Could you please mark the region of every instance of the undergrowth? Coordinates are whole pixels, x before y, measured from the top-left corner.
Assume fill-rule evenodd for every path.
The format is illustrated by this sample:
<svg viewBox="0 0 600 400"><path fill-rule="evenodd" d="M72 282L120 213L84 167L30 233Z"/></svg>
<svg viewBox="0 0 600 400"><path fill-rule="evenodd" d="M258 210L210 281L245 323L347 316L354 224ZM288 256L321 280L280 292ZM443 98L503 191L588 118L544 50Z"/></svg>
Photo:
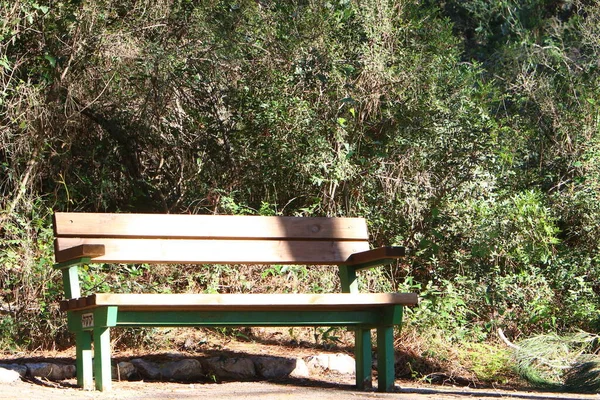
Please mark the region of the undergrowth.
<svg viewBox="0 0 600 400"><path fill-rule="evenodd" d="M452 384L474 387L496 386L500 385L511 386L522 386L527 384L515 371L511 354L504 345L496 341L474 342L448 340L445 332L434 329L424 332L414 329L409 326L399 336L396 341L399 358L397 365L397 376L407 379L419 380L427 383Z"/></svg>
<svg viewBox="0 0 600 400"><path fill-rule="evenodd" d="M570 334L563 335L553 334L536 335L521 341L515 347L514 357L517 371L527 380L537 387L566 391L585 392L598 392L600 388L600 358L598 354L600 347L600 336L580 331Z"/></svg>

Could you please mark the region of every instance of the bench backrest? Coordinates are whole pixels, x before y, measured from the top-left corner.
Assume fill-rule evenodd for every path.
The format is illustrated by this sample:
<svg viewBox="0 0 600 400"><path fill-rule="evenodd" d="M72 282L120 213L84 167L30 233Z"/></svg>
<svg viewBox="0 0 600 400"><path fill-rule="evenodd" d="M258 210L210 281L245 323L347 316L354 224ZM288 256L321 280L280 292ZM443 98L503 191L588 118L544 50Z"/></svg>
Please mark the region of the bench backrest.
<svg viewBox="0 0 600 400"><path fill-rule="evenodd" d="M69 249L82 245L104 245L104 254L92 258L101 262L234 264L239 263L274 264L302 264L337 265L344 264L351 254L369 249L366 221L362 218L324 218L212 215L119 214L101 213L54 213L55 255L58 263L68 260Z"/></svg>

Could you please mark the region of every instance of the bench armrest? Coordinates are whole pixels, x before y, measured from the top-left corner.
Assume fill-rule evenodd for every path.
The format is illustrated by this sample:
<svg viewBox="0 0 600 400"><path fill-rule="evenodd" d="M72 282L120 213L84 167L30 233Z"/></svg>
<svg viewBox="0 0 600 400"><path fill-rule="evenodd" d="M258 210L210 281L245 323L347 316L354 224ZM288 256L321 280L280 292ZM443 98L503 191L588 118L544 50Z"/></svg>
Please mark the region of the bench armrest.
<svg viewBox="0 0 600 400"><path fill-rule="evenodd" d="M54 266L55 269L61 270L62 274L64 292L67 299L80 298L80 289L78 275L78 266L90 262L91 258L101 256L105 254L105 245L84 244L59 251L55 244L55 258L57 262Z"/></svg>
<svg viewBox="0 0 600 400"><path fill-rule="evenodd" d="M405 256L405 248L396 246L387 246L352 254L346 261L345 265L353 267L356 270L364 269L380 265L388 264L394 260Z"/></svg>
<svg viewBox="0 0 600 400"><path fill-rule="evenodd" d="M105 245L89 244L85 244L73 247L62 250L55 250L55 258L58 264L67 263L73 260L83 258L92 258L104 255L105 253Z"/></svg>

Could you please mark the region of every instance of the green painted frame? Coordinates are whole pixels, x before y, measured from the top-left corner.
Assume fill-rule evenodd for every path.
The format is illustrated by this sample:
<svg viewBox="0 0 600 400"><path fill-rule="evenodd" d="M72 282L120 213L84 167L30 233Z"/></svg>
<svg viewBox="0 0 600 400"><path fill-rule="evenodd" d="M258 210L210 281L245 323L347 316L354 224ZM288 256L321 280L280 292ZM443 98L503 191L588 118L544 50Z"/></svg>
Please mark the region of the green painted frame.
<svg viewBox="0 0 600 400"><path fill-rule="evenodd" d="M216 327L223 326L345 326L355 331L356 385L358 389L367 389L372 387L372 346L371 329L377 329L378 381L378 392L393 392L395 379L393 338L394 326L401 326L403 315L403 305L389 305L366 311L308 311L292 313L282 311L230 312L225 311L213 312L181 311L119 311L117 306L101 306L85 310L67 312L68 328L76 337L76 362L77 384L85 390L95 389L106 392L111 389L111 368L110 327L176 326ZM66 298L77 298L81 296L78 275L79 266L91 263L89 256L54 265L61 270ZM357 271L391 263L395 259L383 259L376 262L352 265L340 265L338 269L343 293L358 293Z"/></svg>

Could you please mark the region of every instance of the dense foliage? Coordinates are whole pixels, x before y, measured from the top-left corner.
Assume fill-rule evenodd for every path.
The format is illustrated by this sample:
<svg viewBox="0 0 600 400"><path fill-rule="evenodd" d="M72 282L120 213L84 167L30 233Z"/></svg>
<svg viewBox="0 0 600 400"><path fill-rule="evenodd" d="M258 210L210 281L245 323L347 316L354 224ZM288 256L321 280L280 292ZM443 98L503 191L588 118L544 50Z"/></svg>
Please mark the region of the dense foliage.
<svg viewBox="0 0 600 400"><path fill-rule="evenodd" d="M60 294L59 277L52 270L51 210L364 216L369 220L374 243L405 245L411 250L409 257L372 278L374 289L419 291L424 301L409 316L414 330L442 330L449 340L485 340L500 326L512 337L527 333L581 329L597 331L599 322L600 168L600 6L593 1L504 0L390 1L379 0L198 2L186 0L120 0L84 1L0 0L0 298L0 341L21 346L50 346L66 333L55 307ZM183 289L208 290L213 278L192 269L186 277L140 266L129 271L150 288L167 282Z"/></svg>

